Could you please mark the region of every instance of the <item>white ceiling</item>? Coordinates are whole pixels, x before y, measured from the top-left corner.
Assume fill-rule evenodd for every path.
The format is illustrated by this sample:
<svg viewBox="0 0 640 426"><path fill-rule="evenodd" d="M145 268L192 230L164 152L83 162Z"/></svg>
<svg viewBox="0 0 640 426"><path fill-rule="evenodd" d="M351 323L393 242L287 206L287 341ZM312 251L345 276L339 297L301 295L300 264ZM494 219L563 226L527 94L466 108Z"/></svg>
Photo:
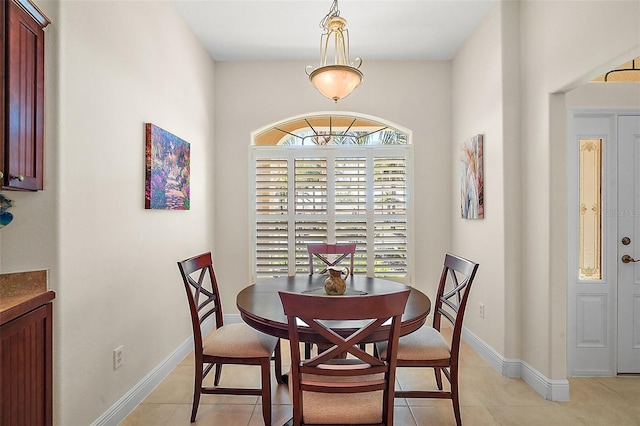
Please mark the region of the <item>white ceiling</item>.
<svg viewBox="0 0 640 426"><path fill-rule="evenodd" d="M319 24L331 6L331 0L170 0L216 61L261 61L296 60L319 61L320 37L322 31ZM350 37L350 60L360 56L365 63L369 60L451 60L462 44L482 20L496 0L340 0L339 4L340 16L346 19Z"/></svg>

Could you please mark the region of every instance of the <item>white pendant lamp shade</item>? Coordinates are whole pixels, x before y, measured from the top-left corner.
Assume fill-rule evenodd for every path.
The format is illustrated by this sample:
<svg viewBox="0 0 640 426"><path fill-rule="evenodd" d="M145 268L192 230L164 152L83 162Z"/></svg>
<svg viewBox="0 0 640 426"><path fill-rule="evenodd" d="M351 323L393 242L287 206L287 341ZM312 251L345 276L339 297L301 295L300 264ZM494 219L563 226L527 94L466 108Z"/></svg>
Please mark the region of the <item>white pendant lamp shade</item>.
<svg viewBox="0 0 640 426"><path fill-rule="evenodd" d="M357 87L361 84L364 75L357 69L351 66L337 65L324 66L313 71L309 76L311 82L318 90L321 94L330 99L332 99L336 102L341 99L347 96Z"/></svg>

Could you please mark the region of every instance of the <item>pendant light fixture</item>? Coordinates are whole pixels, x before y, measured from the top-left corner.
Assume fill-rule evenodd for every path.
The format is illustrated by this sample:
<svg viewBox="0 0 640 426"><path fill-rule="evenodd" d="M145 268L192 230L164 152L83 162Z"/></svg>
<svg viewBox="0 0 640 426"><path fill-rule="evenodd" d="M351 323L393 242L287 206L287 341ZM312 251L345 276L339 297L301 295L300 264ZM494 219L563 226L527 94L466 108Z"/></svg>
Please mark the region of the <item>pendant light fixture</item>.
<svg viewBox="0 0 640 426"><path fill-rule="evenodd" d="M337 102L351 93L354 89L360 85L363 79L363 74L359 69L362 63L360 58L355 58L355 64L349 62L349 37L345 19L339 16L338 1L333 0L330 10L320 23L323 32L321 36L320 67L315 69L311 66L306 66L306 72L311 82L322 95ZM334 54L334 64L327 63L327 57L332 49Z"/></svg>

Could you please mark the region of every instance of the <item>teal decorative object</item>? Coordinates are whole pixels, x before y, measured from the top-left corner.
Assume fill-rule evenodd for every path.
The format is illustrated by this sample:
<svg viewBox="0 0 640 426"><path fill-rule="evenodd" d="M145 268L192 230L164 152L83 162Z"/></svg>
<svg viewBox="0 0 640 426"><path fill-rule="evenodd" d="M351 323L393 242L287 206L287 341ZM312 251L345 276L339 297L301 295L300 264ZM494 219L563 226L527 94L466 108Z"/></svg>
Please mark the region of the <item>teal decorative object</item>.
<svg viewBox="0 0 640 426"><path fill-rule="evenodd" d="M6 198L4 195L0 194L0 228L1 228L9 224L13 219L13 215L6 210L12 207L12 201Z"/></svg>

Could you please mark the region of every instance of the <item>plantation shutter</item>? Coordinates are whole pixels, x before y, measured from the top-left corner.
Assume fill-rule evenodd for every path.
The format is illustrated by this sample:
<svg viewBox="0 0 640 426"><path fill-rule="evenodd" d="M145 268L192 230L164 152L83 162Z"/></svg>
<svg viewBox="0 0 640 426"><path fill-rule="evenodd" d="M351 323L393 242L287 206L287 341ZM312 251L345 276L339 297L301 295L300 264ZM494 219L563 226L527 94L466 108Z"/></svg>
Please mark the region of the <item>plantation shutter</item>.
<svg viewBox="0 0 640 426"><path fill-rule="evenodd" d="M255 263L257 276L282 276L288 274L288 234L289 230L287 217L288 213L288 164L286 159L257 159L255 163L255 210L257 219L255 223Z"/></svg>
<svg viewBox="0 0 640 426"><path fill-rule="evenodd" d="M386 277L404 277L407 273L407 203L406 176L406 159L394 157L376 158L374 162L374 232L375 276Z"/></svg>
<svg viewBox="0 0 640 426"><path fill-rule="evenodd" d="M335 243L356 243L356 254L354 262L354 273L368 273L367 264L367 159L360 157L338 157L335 162Z"/></svg>
<svg viewBox="0 0 640 426"><path fill-rule="evenodd" d="M306 244L313 243L326 242L328 237L327 221L328 201L327 168L327 159L320 157L306 157L293 159L295 170L295 202L294 206L295 216L295 257L296 273L308 272L308 256Z"/></svg>
<svg viewBox="0 0 640 426"><path fill-rule="evenodd" d="M253 182L256 203L252 222L255 227L254 242L255 278L308 273L307 243L321 242L356 243L355 273L379 277L385 277L408 283L410 270L409 235L409 172L411 147L407 146L365 148L340 146L336 147L291 148L273 147L264 148L254 147L252 153L255 170Z"/></svg>

